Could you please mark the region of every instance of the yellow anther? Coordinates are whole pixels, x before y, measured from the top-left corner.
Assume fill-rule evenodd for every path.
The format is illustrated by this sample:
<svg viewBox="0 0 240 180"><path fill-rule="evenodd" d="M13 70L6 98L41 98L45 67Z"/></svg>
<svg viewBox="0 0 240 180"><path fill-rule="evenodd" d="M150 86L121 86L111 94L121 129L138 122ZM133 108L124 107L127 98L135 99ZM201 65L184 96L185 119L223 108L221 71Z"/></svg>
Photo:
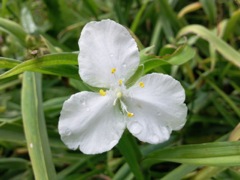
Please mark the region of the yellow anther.
<svg viewBox="0 0 240 180"><path fill-rule="evenodd" d="M139 86L142 88L145 86L143 82L139 82Z"/></svg>
<svg viewBox="0 0 240 180"><path fill-rule="evenodd" d="M116 72L116 68L112 68L111 71L112 75L113 74Z"/></svg>
<svg viewBox="0 0 240 180"><path fill-rule="evenodd" d="M118 82L120 86L122 85L123 81L120 79Z"/></svg>
<svg viewBox="0 0 240 180"><path fill-rule="evenodd" d="M100 88L99 93L101 96L105 96L106 94L106 90L105 92L102 88L101 90Z"/></svg>
<svg viewBox="0 0 240 180"><path fill-rule="evenodd" d="M134 115L134 113L128 112L127 113L128 118L129 117L133 117Z"/></svg>

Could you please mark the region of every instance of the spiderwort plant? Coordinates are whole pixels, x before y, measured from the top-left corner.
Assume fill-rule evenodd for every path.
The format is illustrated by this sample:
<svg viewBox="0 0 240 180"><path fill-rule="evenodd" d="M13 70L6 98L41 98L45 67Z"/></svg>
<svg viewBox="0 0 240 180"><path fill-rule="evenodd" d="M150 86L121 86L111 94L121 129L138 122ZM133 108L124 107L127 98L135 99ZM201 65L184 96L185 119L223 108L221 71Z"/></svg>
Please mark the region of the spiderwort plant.
<svg viewBox="0 0 240 180"><path fill-rule="evenodd" d="M62 141L71 149L75 149L79 148L84 154L98 154L112 149L118 142L126 128L136 137L141 141L155 144L163 142L169 139L172 130L178 130L182 128L186 121L187 108L184 103L185 97L185 93L180 83L168 75L154 73L143 76L132 86L127 88L125 84L128 79L134 74L139 65L139 53L136 42L131 36L127 29L112 20L103 20L98 22L89 22L83 29L79 41L80 52L78 58L80 77L89 85L100 88L100 92L91 92L83 91L75 94L65 101L62 109L58 126Z"/></svg>

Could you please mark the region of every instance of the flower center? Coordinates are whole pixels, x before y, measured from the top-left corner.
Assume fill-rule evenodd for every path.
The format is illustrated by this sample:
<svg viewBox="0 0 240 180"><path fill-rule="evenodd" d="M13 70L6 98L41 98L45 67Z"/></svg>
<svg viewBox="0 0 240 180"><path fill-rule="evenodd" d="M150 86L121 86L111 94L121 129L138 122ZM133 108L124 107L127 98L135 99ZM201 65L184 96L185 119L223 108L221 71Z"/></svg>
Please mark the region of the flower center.
<svg viewBox="0 0 240 180"><path fill-rule="evenodd" d="M125 91L124 87L120 88L116 88L115 90L110 90L107 92L102 89L99 90L99 94L102 96L106 96L108 92L109 94L110 95L114 97L113 107L114 106L120 105L119 106L119 107L122 113L128 117L129 117L129 118L134 116L134 113L133 112L129 112L127 106L124 102L123 99L124 95L123 92Z"/></svg>
<svg viewBox="0 0 240 180"><path fill-rule="evenodd" d="M125 92L126 92L126 88L124 84L123 85L123 80L121 79L118 80L118 85L115 91L116 93L115 92L116 96L115 94L114 107L118 101L120 104L120 108L124 115L126 115L128 117L133 117L134 115L134 113L128 111L127 106L124 102L123 100Z"/></svg>
<svg viewBox="0 0 240 180"><path fill-rule="evenodd" d="M126 91L126 88L124 84L124 79L118 79L117 81L117 78L115 74L117 70L115 67L112 67L110 72L114 77L117 83L116 84L114 83L112 87L111 87L109 91L106 91L102 89L99 90L99 94L102 96L106 96L108 94L114 98L113 105L114 106L118 105L120 109L123 114L130 118L134 116L134 113L129 111L128 110L127 106L124 102L124 95ZM142 89L144 87L144 83L142 82L140 82L139 85Z"/></svg>

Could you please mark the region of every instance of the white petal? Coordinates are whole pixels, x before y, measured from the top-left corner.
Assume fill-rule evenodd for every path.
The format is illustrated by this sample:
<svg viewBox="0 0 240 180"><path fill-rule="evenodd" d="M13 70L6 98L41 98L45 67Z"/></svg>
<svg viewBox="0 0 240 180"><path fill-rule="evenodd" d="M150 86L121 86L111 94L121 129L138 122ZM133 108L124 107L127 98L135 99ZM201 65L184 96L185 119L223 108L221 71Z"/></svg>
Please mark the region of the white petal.
<svg viewBox="0 0 240 180"><path fill-rule="evenodd" d="M100 94L89 92L81 92L71 96L67 101L65 101L62 109L58 126L62 141L71 149L76 149L79 147L82 152L86 154L95 154L104 152L109 150L113 148L118 142L125 128L125 122L118 108L113 107L113 99L109 95L103 96L98 95Z"/></svg>
<svg viewBox="0 0 240 180"><path fill-rule="evenodd" d="M79 67L79 73L82 79L87 83L92 86L97 87L103 87L108 88L120 79L125 80L129 79L133 75L137 68L139 64L139 54L137 46L135 40L131 36L127 29L121 25L111 20L103 20L98 22L91 22L85 25L83 29L79 40L79 44L80 52L78 57ZM116 68L116 73L111 73L112 68Z"/></svg>
<svg viewBox="0 0 240 180"><path fill-rule="evenodd" d="M159 143L167 140L169 137L172 130L178 130L182 128L186 121L187 109L186 105L184 103L185 98L185 94L184 90L179 82L174 79L171 76L160 74L153 73L140 78L136 84L128 90L129 98L125 98L126 105L127 105L130 112L134 113L133 117L129 119L129 122L127 126L130 132L134 135L140 140L145 142L154 143ZM140 87L139 82L144 83L144 87Z"/></svg>

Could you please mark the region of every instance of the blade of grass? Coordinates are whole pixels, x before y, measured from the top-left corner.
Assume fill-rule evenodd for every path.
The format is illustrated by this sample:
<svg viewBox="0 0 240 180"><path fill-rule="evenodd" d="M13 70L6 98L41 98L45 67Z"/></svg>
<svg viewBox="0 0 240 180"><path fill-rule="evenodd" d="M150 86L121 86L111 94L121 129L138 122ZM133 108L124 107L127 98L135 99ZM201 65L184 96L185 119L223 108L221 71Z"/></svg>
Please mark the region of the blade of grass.
<svg viewBox="0 0 240 180"><path fill-rule="evenodd" d="M162 43L161 38L160 38L163 31L163 19L162 21L163 17L161 15L157 20L156 24L154 28L150 43L150 46L154 46L154 48L152 48L151 52L156 53L157 53L162 45Z"/></svg>
<svg viewBox="0 0 240 180"><path fill-rule="evenodd" d="M56 179L56 174L53 162L52 161L52 157L48 140L47 132L45 122L42 105L41 88L41 78L40 74L29 72L25 72L23 76L22 99L22 113L24 129L28 148L29 153L34 173L36 180L51 179Z"/></svg>
<svg viewBox="0 0 240 180"><path fill-rule="evenodd" d="M201 3L197 2L193 2L195 3L192 3L183 7L180 11L177 16L179 17L177 18L182 18L183 17L187 14L191 12L193 12L200 9L202 7Z"/></svg>
<svg viewBox="0 0 240 180"><path fill-rule="evenodd" d="M177 18L177 16L167 0L160 0L162 1L158 1L161 12L162 10L162 15L168 19L168 22L169 20L172 27L176 32L184 25L182 21Z"/></svg>
<svg viewBox="0 0 240 180"><path fill-rule="evenodd" d="M126 26L127 24L127 20L126 22L125 16L122 9L121 4L120 2L122 1L114 0L113 6L114 10L115 14L116 12L116 16L117 18L119 23Z"/></svg>
<svg viewBox="0 0 240 180"><path fill-rule="evenodd" d="M86 9L87 7L91 13L95 16L96 20L98 20L98 7L95 1L93 0L86 0L88 1L83 1Z"/></svg>
<svg viewBox="0 0 240 180"><path fill-rule="evenodd" d="M144 180L144 177L141 169L139 163L141 159L141 152L140 152L136 142L133 138L130 133L126 132L125 132L119 142L117 146L119 150L124 157L134 175L135 175L135 178L139 180Z"/></svg>
<svg viewBox="0 0 240 180"><path fill-rule="evenodd" d="M230 36L233 35L233 31L235 30L237 25L239 24L240 20L240 9L236 11L232 14L230 19L228 20L225 31L224 32L223 39L227 40L227 38L228 40Z"/></svg>
<svg viewBox="0 0 240 180"><path fill-rule="evenodd" d="M152 70L157 67L164 65L179 65L183 64L192 59L195 55L195 50L192 48L186 45L181 45L183 46L178 47L172 54L163 56L163 57L149 55L149 59L145 58L143 63L144 65L144 72L146 73Z"/></svg>
<svg viewBox="0 0 240 180"><path fill-rule="evenodd" d="M215 0L200 0L200 4L201 3L204 10L208 17L208 18L212 24L216 22L217 13L216 4Z"/></svg>
<svg viewBox="0 0 240 180"><path fill-rule="evenodd" d="M6 6L7 8L7 1L9 0L2 0L1 7L2 5L1 10L1 17L4 17L7 11Z"/></svg>
<svg viewBox="0 0 240 180"><path fill-rule="evenodd" d="M227 169L227 167L216 167L208 166L210 167L205 167L198 172L194 177L193 179L196 180L210 179L218 174L223 171Z"/></svg>
<svg viewBox="0 0 240 180"><path fill-rule="evenodd" d="M238 106L230 99L228 95L223 92L219 87L210 80L206 78L205 77L206 82L222 97L229 105L234 111L239 118L240 118L240 112Z"/></svg>
<svg viewBox="0 0 240 180"><path fill-rule="evenodd" d="M16 158L13 157L9 158L1 158L0 161L0 168L4 168L9 169L13 168L24 169L28 168L29 164L29 161L25 160L21 158Z"/></svg>
<svg viewBox="0 0 240 180"><path fill-rule="evenodd" d="M131 174L129 166L126 162L125 164L123 164L115 174L113 178L113 180L126 179L127 176L129 176L130 172Z"/></svg>
<svg viewBox="0 0 240 180"><path fill-rule="evenodd" d="M133 24L132 22L131 28L130 28L133 33L135 32L140 22L142 16L144 12L144 11L146 8L148 4L149 0L146 0L142 5L135 18L134 19Z"/></svg>
<svg viewBox="0 0 240 180"><path fill-rule="evenodd" d="M16 37L21 44L21 45L26 46L26 44L25 40L27 35L26 33L21 26L13 21L8 20L0 17L0 30L2 30L13 35L15 37Z"/></svg>
<svg viewBox="0 0 240 180"><path fill-rule="evenodd" d="M68 76L69 75L74 78L76 76L78 76L78 72L77 67L70 67L66 68L65 66L73 65L77 65L77 54L71 53L61 53L57 54L53 54L47 55L34 59L28 60L16 66L10 70L0 75L0 79L6 78L15 75L19 74L25 71L34 71L44 73L51 72L54 74L58 73L59 75L64 74ZM70 69L71 71L68 70Z"/></svg>
<svg viewBox="0 0 240 180"><path fill-rule="evenodd" d="M198 166L193 166L195 165L190 166L186 164L184 164L180 166L173 170L165 176L160 179L163 180L172 180L176 178L177 176L180 180L181 179L187 174L198 168Z"/></svg>
<svg viewBox="0 0 240 180"><path fill-rule="evenodd" d="M135 73L131 78L127 80L126 85L126 87L130 87L131 86L143 75L144 67L143 65L140 65Z"/></svg>
<svg viewBox="0 0 240 180"><path fill-rule="evenodd" d="M224 118L226 122L233 127L235 127L238 121L238 119L233 117L232 116L227 109L222 105L226 104L221 101L223 101L222 99L220 100L212 99L212 103L213 103L216 109Z"/></svg>
<svg viewBox="0 0 240 180"><path fill-rule="evenodd" d="M229 61L239 67L240 67L240 53L238 52L225 42L221 39L219 38L207 29L205 27L198 25L190 25L185 27L179 32L178 37L180 37L190 33L194 33L196 34L207 41L221 54Z"/></svg>
<svg viewBox="0 0 240 180"><path fill-rule="evenodd" d="M5 83L1 83L0 90L0 91L5 89L10 88L13 86L15 86L21 83L21 80L19 79L14 79L16 80L12 80L10 81Z"/></svg>
<svg viewBox="0 0 240 180"><path fill-rule="evenodd" d="M25 139L22 128L21 126L14 124L6 124L0 128L0 141L12 142L18 144L25 144Z"/></svg>
<svg viewBox="0 0 240 180"><path fill-rule="evenodd" d="M21 61L18 61L14 59L2 57L0 57L0 68L12 68L21 63L19 62Z"/></svg>
<svg viewBox="0 0 240 180"><path fill-rule="evenodd" d="M166 161L181 163L196 165L219 166L233 166L240 165L239 156L240 150L239 148L240 142L214 142L212 143L208 143L193 145L185 145L176 147L166 148L155 152L150 154L143 160L142 165L145 167L149 167L154 164Z"/></svg>

